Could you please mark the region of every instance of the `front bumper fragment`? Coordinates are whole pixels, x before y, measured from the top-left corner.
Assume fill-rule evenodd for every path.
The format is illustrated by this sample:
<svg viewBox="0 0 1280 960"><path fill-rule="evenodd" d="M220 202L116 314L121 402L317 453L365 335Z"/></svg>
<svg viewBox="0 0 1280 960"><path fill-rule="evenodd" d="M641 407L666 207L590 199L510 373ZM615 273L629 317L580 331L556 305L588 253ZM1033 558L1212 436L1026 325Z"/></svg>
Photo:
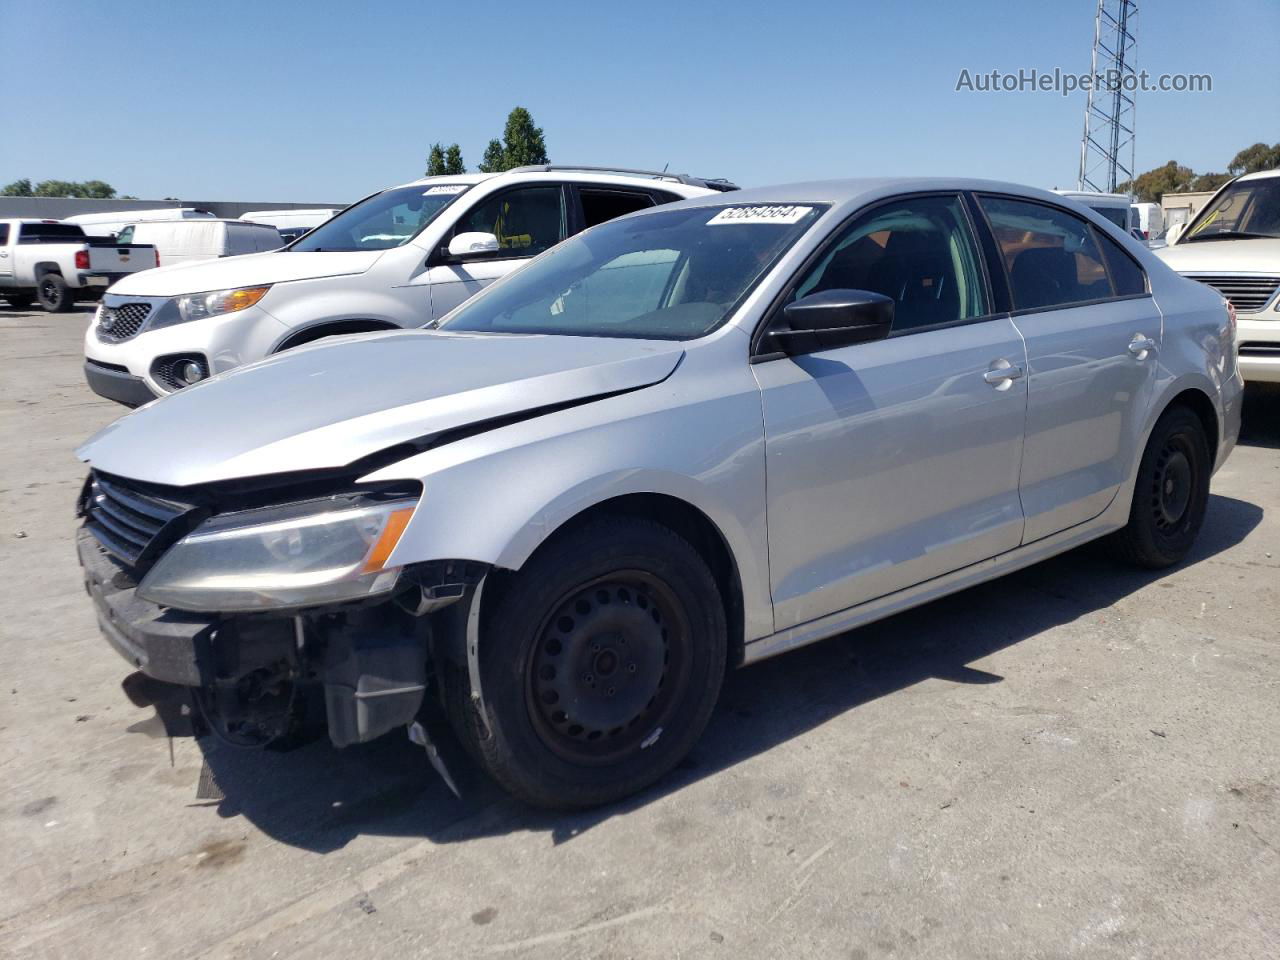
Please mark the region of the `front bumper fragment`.
<svg viewBox="0 0 1280 960"><path fill-rule="evenodd" d="M112 647L126 660L146 675L161 681L187 686L203 686L212 680L211 665L207 663L215 623L213 619L160 607L137 596L135 586L127 571L102 548L92 534L82 527L77 533L77 546L87 592L93 601L101 631Z"/></svg>
<svg viewBox="0 0 1280 960"><path fill-rule="evenodd" d="M157 394L150 389L142 378L133 376L124 370L88 359L83 366L87 383L94 392L103 397L133 408L157 399Z"/></svg>

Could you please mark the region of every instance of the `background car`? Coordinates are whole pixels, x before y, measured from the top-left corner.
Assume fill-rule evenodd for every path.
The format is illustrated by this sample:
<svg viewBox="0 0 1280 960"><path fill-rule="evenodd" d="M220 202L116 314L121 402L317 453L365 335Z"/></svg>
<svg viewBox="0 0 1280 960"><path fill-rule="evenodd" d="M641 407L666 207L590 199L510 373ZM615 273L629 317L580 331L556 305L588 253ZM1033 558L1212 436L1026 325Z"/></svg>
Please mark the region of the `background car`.
<svg viewBox="0 0 1280 960"><path fill-rule="evenodd" d="M354 205L281 250L233 260L163 267L145 280L115 287L85 338L85 375L94 392L130 406L143 403L244 363L331 336L420 325L443 316L497 278L573 234L608 219L670 201L733 190L733 184L672 174L542 166L518 168L499 174L475 174L430 178L377 193Z"/></svg>

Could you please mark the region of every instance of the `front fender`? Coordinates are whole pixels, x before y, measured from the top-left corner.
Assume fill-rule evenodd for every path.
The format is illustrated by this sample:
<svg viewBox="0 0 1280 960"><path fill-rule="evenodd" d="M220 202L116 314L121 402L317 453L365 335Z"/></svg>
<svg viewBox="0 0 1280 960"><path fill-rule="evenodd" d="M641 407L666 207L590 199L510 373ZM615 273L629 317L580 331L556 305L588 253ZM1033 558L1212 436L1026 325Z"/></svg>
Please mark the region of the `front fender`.
<svg viewBox="0 0 1280 960"><path fill-rule="evenodd" d="M773 621L768 579L762 415L758 395L744 368L745 381L731 374L701 376L683 368L665 383L468 437L409 458L367 476L366 481L420 479L424 489L423 500L388 562L397 565L440 559L466 559L518 570L548 537L576 515L604 501L629 494L651 493L674 497L701 511L718 528L736 563L742 583L747 641L772 633ZM690 387L700 396L672 406L672 395ZM718 392L726 379L736 380L740 389Z"/></svg>

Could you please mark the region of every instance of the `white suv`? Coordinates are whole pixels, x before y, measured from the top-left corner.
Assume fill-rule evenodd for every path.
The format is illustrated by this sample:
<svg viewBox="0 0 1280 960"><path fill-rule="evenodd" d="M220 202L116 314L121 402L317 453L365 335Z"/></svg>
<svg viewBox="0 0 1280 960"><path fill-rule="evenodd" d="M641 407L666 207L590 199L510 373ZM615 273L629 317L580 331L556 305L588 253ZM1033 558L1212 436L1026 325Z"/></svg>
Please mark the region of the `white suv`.
<svg viewBox="0 0 1280 960"><path fill-rule="evenodd" d="M499 174L475 174L428 178L374 193L281 250L150 270L112 286L85 337L85 376L95 393L134 407L232 368L302 344L334 335L418 326L440 318L494 280L567 237L596 224L658 204L737 189L732 183L658 172L544 165L518 168Z"/></svg>
<svg viewBox="0 0 1280 960"><path fill-rule="evenodd" d="M1246 381L1280 382L1280 169L1243 176L1223 186L1181 234L1171 229L1168 245L1155 253L1177 272L1217 289L1230 303L1237 314L1239 367Z"/></svg>

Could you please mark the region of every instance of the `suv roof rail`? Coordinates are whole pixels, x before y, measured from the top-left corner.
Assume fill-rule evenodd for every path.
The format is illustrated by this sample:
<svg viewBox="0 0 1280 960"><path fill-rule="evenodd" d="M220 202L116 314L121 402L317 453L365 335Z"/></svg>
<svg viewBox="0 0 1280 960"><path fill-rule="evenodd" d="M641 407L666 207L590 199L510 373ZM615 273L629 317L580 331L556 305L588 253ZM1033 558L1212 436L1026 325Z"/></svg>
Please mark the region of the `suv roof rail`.
<svg viewBox="0 0 1280 960"><path fill-rule="evenodd" d="M596 166L565 164L541 164L521 166L504 171L510 173L553 172L583 172L612 173L662 179L724 192L740 189L737 185L723 178L701 178L669 172L610 166Z"/></svg>

